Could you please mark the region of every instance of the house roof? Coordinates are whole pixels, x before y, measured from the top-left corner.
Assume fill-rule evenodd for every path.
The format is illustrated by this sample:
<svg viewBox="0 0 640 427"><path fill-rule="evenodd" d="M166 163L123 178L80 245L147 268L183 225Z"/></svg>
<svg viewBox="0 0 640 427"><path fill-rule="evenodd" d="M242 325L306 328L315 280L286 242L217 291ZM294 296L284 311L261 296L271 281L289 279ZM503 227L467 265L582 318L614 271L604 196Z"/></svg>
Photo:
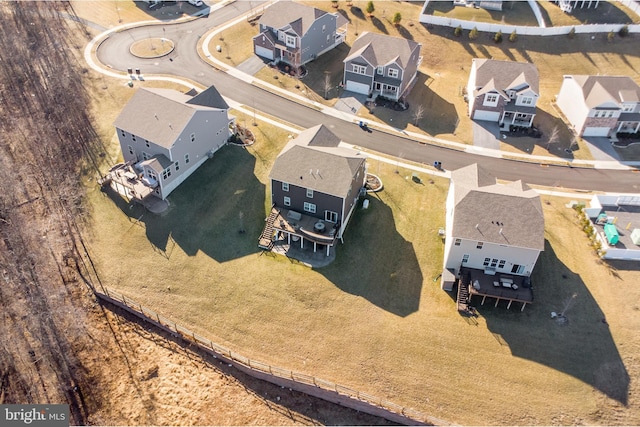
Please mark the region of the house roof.
<svg viewBox="0 0 640 427"><path fill-rule="evenodd" d="M564 78L572 78L578 85L581 88L586 105L590 108L594 108L607 102L613 101L617 103L632 102L640 102L640 86L629 77L625 76L601 76L579 75L569 75Z"/></svg>
<svg viewBox="0 0 640 427"><path fill-rule="evenodd" d="M139 137L155 143L165 148L171 148L179 136L198 111L218 111L229 108L215 107L211 105L226 105L215 88L211 91L211 87L200 94L193 97L171 89L139 88L114 121L114 126Z"/></svg>
<svg viewBox="0 0 640 427"><path fill-rule="evenodd" d="M353 44L348 55L344 60L345 63L358 57L362 57L374 67L388 64L392 62L397 62L403 69L407 67L413 52L420 44L412 40L368 32L364 32Z"/></svg>
<svg viewBox="0 0 640 427"><path fill-rule="evenodd" d="M320 192L344 198L349 192L354 176L365 161L365 157L359 152L350 148L339 147L340 139L323 125L318 125L302 132L288 143L278 156L270 172L270 179L287 183Z"/></svg>
<svg viewBox="0 0 640 427"><path fill-rule="evenodd" d="M539 96L539 77L537 69L534 64L518 62L476 58L472 60L476 70L475 82L472 83L476 89L474 97L492 91L496 91L506 98L509 98L505 91L511 89L516 90L523 87L527 87Z"/></svg>
<svg viewBox="0 0 640 427"><path fill-rule="evenodd" d="M498 184L494 176L476 164L452 171L452 179L454 195L453 237L518 247L544 250L544 218L539 194L519 180L508 184Z"/></svg>
<svg viewBox="0 0 640 427"><path fill-rule="evenodd" d="M271 28L282 29L289 27L299 36L303 36L318 18L328 13L319 9L290 1L280 1L267 8L259 21L260 24Z"/></svg>
<svg viewBox="0 0 640 427"><path fill-rule="evenodd" d="M221 109L225 110L229 109L229 106L214 86L211 86L199 94L197 94L187 102L187 104L196 105L218 109Z"/></svg>

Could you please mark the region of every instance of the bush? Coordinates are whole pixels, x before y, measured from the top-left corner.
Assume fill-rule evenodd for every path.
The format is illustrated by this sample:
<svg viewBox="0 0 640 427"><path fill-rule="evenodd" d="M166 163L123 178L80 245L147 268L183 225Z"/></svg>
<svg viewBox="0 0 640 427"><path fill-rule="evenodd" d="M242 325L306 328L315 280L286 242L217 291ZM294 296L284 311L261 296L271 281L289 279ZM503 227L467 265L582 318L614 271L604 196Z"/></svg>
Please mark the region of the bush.
<svg viewBox="0 0 640 427"><path fill-rule="evenodd" d="M395 26L401 25L400 24L402 17L400 12L396 12L393 17L392 22Z"/></svg>
<svg viewBox="0 0 640 427"><path fill-rule="evenodd" d="M573 28L569 31L568 36L571 40L572 39L575 37L576 32L575 27L571 27Z"/></svg>
<svg viewBox="0 0 640 427"><path fill-rule="evenodd" d="M494 36L494 41L497 43L501 43L503 39L503 36L501 31L498 31Z"/></svg>
<svg viewBox="0 0 640 427"><path fill-rule="evenodd" d="M610 31L607 36L607 38L608 42L612 42L613 41L615 37L615 33L612 31Z"/></svg>
<svg viewBox="0 0 640 427"><path fill-rule="evenodd" d="M628 25L624 25L619 31L618 33L620 37L625 37L629 34L629 30Z"/></svg>
<svg viewBox="0 0 640 427"><path fill-rule="evenodd" d="M462 31L463 31L461 26L460 25L454 29L454 36L459 37L462 35Z"/></svg>
<svg viewBox="0 0 640 427"><path fill-rule="evenodd" d="M470 31L469 35L469 39L473 40L477 39L478 35L478 31L476 27L475 27Z"/></svg>
<svg viewBox="0 0 640 427"><path fill-rule="evenodd" d="M515 29L510 35L509 37L509 41L511 42L515 42L517 39L517 34Z"/></svg>
<svg viewBox="0 0 640 427"><path fill-rule="evenodd" d="M375 7L373 1L370 0L367 5L366 8L366 10L367 14L371 16L375 10Z"/></svg>

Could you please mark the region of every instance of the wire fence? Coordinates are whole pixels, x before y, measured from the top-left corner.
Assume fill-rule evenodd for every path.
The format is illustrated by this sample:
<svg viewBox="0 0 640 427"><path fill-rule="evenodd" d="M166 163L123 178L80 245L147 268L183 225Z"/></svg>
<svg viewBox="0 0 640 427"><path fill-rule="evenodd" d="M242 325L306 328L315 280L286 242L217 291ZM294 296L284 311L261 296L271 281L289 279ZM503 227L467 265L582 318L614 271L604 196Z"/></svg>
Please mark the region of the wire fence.
<svg viewBox="0 0 640 427"><path fill-rule="evenodd" d="M95 293L98 298L121 307L136 316L180 337L219 359L224 360L244 372L256 378L262 379L278 385L287 387L356 410L385 418L391 421L409 425L452 425L445 421L413 409L407 408L376 396L306 374L277 367L258 361L249 358L196 333L168 318L115 291L102 287L102 292L96 289Z"/></svg>

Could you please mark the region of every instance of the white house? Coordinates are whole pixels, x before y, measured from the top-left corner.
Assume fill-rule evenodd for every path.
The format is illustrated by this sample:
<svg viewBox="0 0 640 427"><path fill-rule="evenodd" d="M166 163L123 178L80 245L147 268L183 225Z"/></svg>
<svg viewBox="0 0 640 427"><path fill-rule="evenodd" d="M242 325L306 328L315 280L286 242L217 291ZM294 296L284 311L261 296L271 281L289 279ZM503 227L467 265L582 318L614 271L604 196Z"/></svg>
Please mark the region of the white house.
<svg viewBox="0 0 640 427"><path fill-rule="evenodd" d="M459 286L472 286L469 293L526 303L533 301L529 278L544 247L544 220L540 198L536 192L520 181L499 185L493 176L476 164L452 171L451 183L446 203L446 221L444 263L441 285L444 290L452 290L457 279Z"/></svg>

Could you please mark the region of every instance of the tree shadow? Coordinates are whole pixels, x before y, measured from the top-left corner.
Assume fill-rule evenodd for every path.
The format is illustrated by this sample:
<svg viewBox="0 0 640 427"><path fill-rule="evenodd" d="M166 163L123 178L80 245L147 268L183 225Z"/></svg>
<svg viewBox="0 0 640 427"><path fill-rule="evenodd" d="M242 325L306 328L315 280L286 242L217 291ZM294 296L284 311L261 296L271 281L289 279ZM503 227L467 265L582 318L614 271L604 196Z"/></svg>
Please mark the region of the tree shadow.
<svg viewBox="0 0 640 427"><path fill-rule="evenodd" d="M478 312L486 319L489 330L506 342L514 356L530 360L575 377L613 399L627 406L630 378L612 336L604 314L580 276L572 271L558 259L549 241L545 240L545 249L532 276L532 283L535 289L535 301L522 312L513 306L507 311L505 301L500 302L496 308L493 303L476 306ZM552 319L550 312L563 313L566 317L566 322L559 322L558 318Z"/></svg>
<svg viewBox="0 0 640 427"><path fill-rule="evenodd" d="M370 204L367 210L358 207L345 234L346 245L338 247L339 253L334 262L328 266L318 270L324 276L342 290L351 294L361 296L382 309L399 316L404 317L417 311L419 306L423 278L413 244L402 237L396 229L393 213L390 207L377 197L368 197Z"/></svg>
<svg viewBox="0 0 640 427"><path fill-rule="evenodd" d="M374 16L371 16L371 20L376 29L382 33L387 34L389 34L384 23L381 20Z"/></svg>
<svg viewBox="0 0 640 427"><path fill-rule="evenodd" d="M408 40L413 40L414 38L410 31L406 29L403 25L395 25L396 28L401 37L402 37Z"/></svg>
<svg viewBox="0 0 640 427"><path fill-rule="evenodd" d="M360 19L365 19L364 13L363 12L361 8L356 6L351 6L350 10L352 14L356 17Z"/></svg>
<svg viewBox="0 0 640 427"><path fill-rule="evenodd" d="M207 161L175 190L169 195L170 209L159 215L154 215L138 204L129 204L119 196L111 194L116 205L135 223L144 224L147 237L153 249L169 258L176 244L191 257L201 251L220 263L258 252L256 240L262 231L264 223L264 210L254 208L264 206L265 186L254 176L255 157L242 147L227 146L216 152L213 159Z"/></svg>

